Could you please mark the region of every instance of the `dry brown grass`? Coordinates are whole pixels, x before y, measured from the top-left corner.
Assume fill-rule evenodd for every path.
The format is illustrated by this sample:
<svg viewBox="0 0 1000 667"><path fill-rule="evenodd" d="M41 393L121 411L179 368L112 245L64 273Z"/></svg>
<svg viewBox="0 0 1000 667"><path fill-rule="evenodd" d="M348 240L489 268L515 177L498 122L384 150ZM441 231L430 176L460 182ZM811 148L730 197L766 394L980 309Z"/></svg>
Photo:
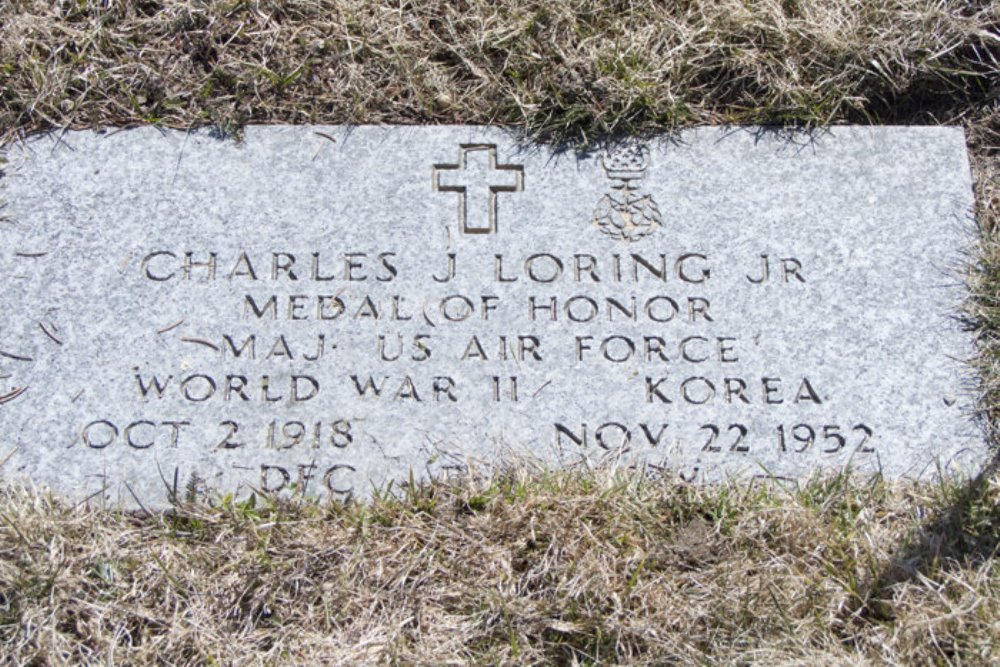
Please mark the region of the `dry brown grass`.
<svg viewBox="0 0 1000 667"><path fill-rule="evenodd" d="M992 471L971 483L885 485L834 478L787 490L736 486L699 488L659 485L597 473L507 477L455 486L439 485L364 506L233 505L182 508L163 516L126 515L61 505L41 494L8 489L0 493L0 662L47 664L110 663L232 664L457 663L989 664L1000 650L1000 577L994 568L1000 536L1000 488ZM973 157L982 240L969 308L980 341L984 407L995 423L1000 411L1000 2L951 0L773 0L416 2L343 0L122 2L0 0L0 141L52 128L155 123L175 127L211 124L233 131L248 123L508 122L544 139L583 143L603 133L661 131L698 123L962 123Z"/></svg>
<svg viewBox="0 0 1000 667"><path fill-rule="evenodd" d="M531 132L576 141L609 131L659 130L692 123L936 122L971 117L997 97L1000 4L991 0L691 0L527 0L439 2L340 0L177 1L7 0L0 5L0 126L6 135L45 128L156 123L182 127L211 123L230 128L245 123L503 122L525 126Z"/></svg>
<svg viewBox="0 0 1000 667"><path fill-rule="evenodd" d="M143 518L62 506L36 494L7 491L0 516L0 651L13 661L64 664L95 662L198 664L358 664L524 664L713 663L740 664L987 663L1000 657L1000 575L994 566L1000 531L1000 486L989 482L969 501L961 484L932 487L825 480L784 491L741 486L702 488L645 483L601 474L511 475L484 485L429 486L402 499L382 499L368 506L227 505L218 510L190 506L170 515ZM942 507L957 509L931 526L927 517Z"/></svg>

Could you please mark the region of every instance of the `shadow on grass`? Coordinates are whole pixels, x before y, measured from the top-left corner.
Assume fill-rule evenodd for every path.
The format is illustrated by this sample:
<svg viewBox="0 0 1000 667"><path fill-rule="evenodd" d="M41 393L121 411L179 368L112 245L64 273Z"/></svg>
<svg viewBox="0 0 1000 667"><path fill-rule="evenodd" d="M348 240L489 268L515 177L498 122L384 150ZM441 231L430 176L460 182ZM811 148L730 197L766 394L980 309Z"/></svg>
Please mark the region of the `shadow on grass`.
<svg viewBox="0 0 1000 667"><path fill-rule="evenodd" d="M940 581L941 575L961 568L976 567L997 556L1000 546L1000 507L992 484L1000 470L1000 451L996 450L997 435L991 433L989 438L994 454L976 477L965 483L942 481L938 507L903 540L894 555L860 591L841 616L846 621L881 623L894 621L896 616L893 600L893 590L902 585L927 580Z"/></svg>

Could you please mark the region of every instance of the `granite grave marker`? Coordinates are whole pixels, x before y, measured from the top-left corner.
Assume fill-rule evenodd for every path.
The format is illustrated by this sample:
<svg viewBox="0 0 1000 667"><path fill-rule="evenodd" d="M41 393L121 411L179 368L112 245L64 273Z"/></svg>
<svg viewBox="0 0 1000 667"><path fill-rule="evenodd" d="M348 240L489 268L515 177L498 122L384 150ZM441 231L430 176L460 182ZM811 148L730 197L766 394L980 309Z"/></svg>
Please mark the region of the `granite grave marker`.
<svg viewBox="0 0 1000 667"><path fill-rule="evenodd" d="M617 465L690 480L759 475L794 477L846 467L897 477L974 467L987 453L975 412L972 344L959 319L967 254L974 243L970 176L962 131L954 128L836 128L806 136L740 129L696 129L668 140L629 141L584 154L524 143L503 129L471 127L248 127L242 142L161 129L58 133L8 145L0 195L6 204L0 234L0 476L44 485L72 499L162 507L176 491L362 496L387 482L530 460L549 465Z"/></svg>

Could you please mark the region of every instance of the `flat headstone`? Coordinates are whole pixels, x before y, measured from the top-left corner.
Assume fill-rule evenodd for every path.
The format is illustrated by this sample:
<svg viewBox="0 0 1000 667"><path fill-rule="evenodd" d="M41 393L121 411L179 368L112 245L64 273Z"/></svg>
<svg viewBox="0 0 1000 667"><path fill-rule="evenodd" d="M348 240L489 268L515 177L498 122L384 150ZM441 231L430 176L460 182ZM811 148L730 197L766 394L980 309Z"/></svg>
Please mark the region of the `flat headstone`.
<svg viewBox="0 0 1000 667"><path fill-rule="evenodd" d="M743 129L697 129L672 138L622 143L584 154L528 144L502 129L471 127L248 127L241 141L161 129L58 133L7 146L0 246L0 476L46 486L73 499L162 507L173 495L267 492L361 497L392 482L517 465L637 467L649 474L695 480L758 476L801 478L823 469L917 477L976 467L988 450L976 417L971 336L961 322L969 251L975 244L970 173L961 129L841 127L807 135Z"/></svg>

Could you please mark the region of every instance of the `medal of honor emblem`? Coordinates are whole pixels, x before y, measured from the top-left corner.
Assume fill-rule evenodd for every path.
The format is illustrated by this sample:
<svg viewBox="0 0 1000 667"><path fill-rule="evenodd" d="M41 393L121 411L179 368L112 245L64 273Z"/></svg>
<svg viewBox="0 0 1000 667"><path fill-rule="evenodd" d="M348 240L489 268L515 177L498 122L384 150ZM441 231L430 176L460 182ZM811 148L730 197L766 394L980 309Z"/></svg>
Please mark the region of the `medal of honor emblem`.
<svg viewBox="0 0 1000 667"><path fill-rule="evenodd" d="M651 195L641 190L641 182L648 163L648 150L643 145L633 144L603 151L599 159L607 176L612 181L611 188L598 202L594 211L593 222L601 232L615 239L630 242L637 241L655 232L662 224L662 218L656 202Z"/></svg>

